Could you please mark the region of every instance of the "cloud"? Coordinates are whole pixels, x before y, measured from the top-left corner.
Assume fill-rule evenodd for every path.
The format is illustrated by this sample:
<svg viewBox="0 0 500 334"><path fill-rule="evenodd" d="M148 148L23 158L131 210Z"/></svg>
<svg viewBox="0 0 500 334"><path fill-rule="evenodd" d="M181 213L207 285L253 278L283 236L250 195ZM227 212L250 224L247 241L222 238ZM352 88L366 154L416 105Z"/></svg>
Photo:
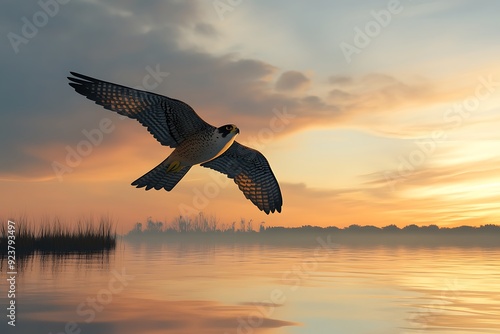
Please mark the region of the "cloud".
<svg viewBox="0 0 500 334"><path fill-rule="evenodd" d="M329 99L338 103L341 103L352 99L356 96L352 94L337 88L332 90L329 93Z"/></svg>
<svg viewBox="0 0 500 334"><path fill-rule="evenodd" d="M302 73L297 71L287 71L282 74L278 79L276 83L276 89L279 91L292 91L307 90L311 82L309 78Z"/></svg>
<svg viewBox="0 0 500 334"><path fill-rule="evenodd" d="M328 97L330 101L340 106L349 113L363 113L369 111L372 113L393 111L412 104L425 102L427 98L434 94L433 88L429 83L423 82L418 82L406 83L392 76L377 73L373 73L358 77L350 77L330 78L330 82L336 87L329 91Z"/></svg>
<svg viewBox="0 0 500 334"><path fill-rule="evenodd" d="M197 23L195 26L195 32L205 37L213 38L219 36L218 32L217 31L213 25L206 23L202 23Z"/></svg>
<svg viewBox="0 0 500 334"><path fill-rule="evenodd" d="M423 166L412 166L413 170L404 169L401 164L398 169L387 171L379 171L366 176L366 187L377 202L391 204L391 211L398 216L399 221L412 221L417 224L437 222L443 225L478 224L495 223L495 218L500 212L497 205L499 200L500 178L499 158L492 155L481 159L471 156L464 156L459 142L457 146L443 151L441 147Z"/></svg>
<svg viewBox="0 0 500 334"><path fill-rule="evenodd" d="M329 83L333 85L346 85L352 83L353 79L352 77L348 76L343 76L333 75L328 78Z"/></svg>

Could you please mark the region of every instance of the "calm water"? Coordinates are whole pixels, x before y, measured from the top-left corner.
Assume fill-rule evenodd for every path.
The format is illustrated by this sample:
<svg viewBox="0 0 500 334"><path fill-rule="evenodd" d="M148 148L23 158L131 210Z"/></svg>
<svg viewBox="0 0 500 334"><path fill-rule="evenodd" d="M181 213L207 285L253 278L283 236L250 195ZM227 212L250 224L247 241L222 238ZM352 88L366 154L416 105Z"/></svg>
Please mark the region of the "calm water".
<svg viewBox="0 0 500 334"><path fill-rule="evenodd" d="M6 292L2 287L2 316L1 333L143 333L147 334L160 333L246 333L354 333L358 334L449 333L500 333L500 248L438 248L376 247L368 248L341 246L293 247L261 245L231 245L223 244L199 245L192 243L138 243L120 242L115 252L108 257L86 258L71 257L43 259L39 257L27 262L17 278L17 325L14 329L6 324ZM5 288L5 267L2 267L2 281Z"/></svg>

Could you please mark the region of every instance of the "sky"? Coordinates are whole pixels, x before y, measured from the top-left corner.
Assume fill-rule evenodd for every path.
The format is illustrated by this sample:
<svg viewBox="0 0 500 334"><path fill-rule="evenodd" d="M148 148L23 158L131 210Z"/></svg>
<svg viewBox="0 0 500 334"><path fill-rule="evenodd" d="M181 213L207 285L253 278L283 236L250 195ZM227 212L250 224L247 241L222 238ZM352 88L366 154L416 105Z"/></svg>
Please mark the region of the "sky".
<svg viewBox="0 0 500 334"><path fill-rule="evenodd" d="M0 138L0 217L57 217L69 221L84 216L110 215L124 231L147 218L170 221L180 215L195 215L201 212L227 223L244 218L258 224L290 226L312 225L329 226L408 224L450 226L493 224L498 222L500 193L500 83L499 2L493 1L444 0L440 1L274 1L226 0L207 1L59 0L24 1L6 0L0 12L2 35L0 74L2 78ZM233 182L217 172L200 167L193 168L171 192L137 189L129 184L164 160L172 150L159 144L137 121L118 117L74 92L66 82L70 70L108 81L151 91L187 102L206 121L216 126L233 123L241 129L237 141L260 150L267 158L281 186L284 201L282 213L266 215L248 201Z"/></svg>

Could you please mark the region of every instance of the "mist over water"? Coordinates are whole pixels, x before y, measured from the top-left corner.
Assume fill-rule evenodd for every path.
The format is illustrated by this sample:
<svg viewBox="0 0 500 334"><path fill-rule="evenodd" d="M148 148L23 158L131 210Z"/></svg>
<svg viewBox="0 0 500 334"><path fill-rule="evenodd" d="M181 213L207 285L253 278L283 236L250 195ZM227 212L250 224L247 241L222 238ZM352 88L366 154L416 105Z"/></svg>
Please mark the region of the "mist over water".
<svg viewBox="0 0 500 334"><path fill-rule="evenodd" d="M383 245L351 245L329 242L326 238L304 245L287 244L226 242L207 242L183 240L153 241L146 238L141 241L119 240L115 252L90 256L31 257L24 262L17 281L17 327L8 326L5 318L0 325L1 333L176 333L351 333L355 334L452 333L498 333L500 329L500 247L482 247ZM1 305L5 305L6 297L3 292L0 298Z"/></svg>

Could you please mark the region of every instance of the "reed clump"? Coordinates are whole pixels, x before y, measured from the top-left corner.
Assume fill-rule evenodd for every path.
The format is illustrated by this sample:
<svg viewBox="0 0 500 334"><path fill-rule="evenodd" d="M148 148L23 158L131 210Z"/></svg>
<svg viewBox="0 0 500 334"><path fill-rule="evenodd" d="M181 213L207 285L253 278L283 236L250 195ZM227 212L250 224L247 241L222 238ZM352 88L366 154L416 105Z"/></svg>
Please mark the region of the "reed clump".
<svg viewBox="0 0 500 334"><path fill-rule="evenodd" d="M9 219L15 223L10 225L14 226L13 233L8 227L8 220L2 220L2 224L0 227L0 254L7 255L8 247L8 236L14 233L15 237L14 242L15 252L17 256L30 255L35 253L48 254L66 254L75 253L86 254L109 251L115 248L116 244L116 233L114 225L109 217L100 217L96 223L93 218L88 218L77 221L76 225L71 226L64 224L57 218L52 219L44 218L36 225L23 216L16 219Z"/></svg>

